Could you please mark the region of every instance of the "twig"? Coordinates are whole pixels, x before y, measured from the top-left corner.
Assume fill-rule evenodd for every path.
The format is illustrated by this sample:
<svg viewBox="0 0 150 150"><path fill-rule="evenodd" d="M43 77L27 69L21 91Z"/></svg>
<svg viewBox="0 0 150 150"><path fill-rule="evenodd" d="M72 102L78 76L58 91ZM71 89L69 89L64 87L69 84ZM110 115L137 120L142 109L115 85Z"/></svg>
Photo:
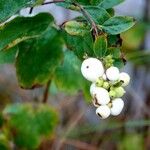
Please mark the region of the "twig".
<svg viewBox="0 0 150 150"><path fill-rule="evenodd" d="M94 30L94 35L97 36L98 36L98 29L96 24L89 14L88 13L82 6L77 3L74 3L72 4L80 8L80 10L83 15L84 16L85 16L87 20L88 20L92 27L93 32Z"/></svg>
<svg viewBox="0 0 150 150"><path fill-rule="evenodd" d="M33 11L34 7L31 7L29 13L30 15Z"/></svg>
<svg viewBox="0 0 150 150"><path fill-rule="evenodd" d="M88 13L82 6L77 3L73 2L72 4L70 1L70 5L71 4L78 7L83 15L83 17L84 15L87 20L88 20L92 27L92 31L94 32L94 36L98 36L98 28L96 24L89 14ZM41 5L45 5L50 4L57 3L65 2L65 0L58 0L56 1L46 2Z"/></svg>
<svg viewBox="0 0 150 150"><path fill-rule="evenodd" d="M73 116L72 117L72 118L68 125L67 126L62 138L61 139L57 144L55 149L57 150L61 150L60 149L62 145L66 140L66 138L69 134L75 127L80 120L83 116L85 112L85 110L83 110L79 112Z"/></svg>
<svg viewBox="0 0 150 150"><path fill-rule="evenodd" d="M46 103L48 99L49 93L49 89L51 82L51 80L49 80L47 84L46 85L46 86L43 97L42 103Z"/></svg>

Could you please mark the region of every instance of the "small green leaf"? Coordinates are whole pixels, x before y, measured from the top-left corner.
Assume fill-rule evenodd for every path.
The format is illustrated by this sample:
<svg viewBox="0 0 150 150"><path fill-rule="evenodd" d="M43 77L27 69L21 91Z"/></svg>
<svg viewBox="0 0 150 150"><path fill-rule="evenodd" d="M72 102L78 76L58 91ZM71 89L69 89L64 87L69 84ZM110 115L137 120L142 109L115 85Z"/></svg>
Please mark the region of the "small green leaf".
<svg viewBox="0 0 150 150"><path fill-rule="evenodd" d="M11 21L7 23L0 27L0 50L4 49L8 49L14 46L23 41L28 39L37 37L38 36L46 30L50 24L52 24L54 20L52 16L50 14L46 13L42 13L32 17L18 17Z"/></svg>
<svg viewBox="0 0 150 150"><path fill-rule="evenodd" d="M62 91L63 91L74 94L78 91L82 89L86 83L86 81L82 76L80 69L81 65L81 62L74 53L70 51L66 51L65 54L64 62L61 66L56 69L55 76L55 82L57 87Z"/></svg>
<svg viewBox="0 0 150 150"><path fill-rule="evenodd" d="M114 59L115 58L117 59L121 57L121 52L120 48L114 47L109 47L107 51L107 55L112 55Z"/></svg>
<svg viewBox="0 0 150 150"><path fill-rule="evenodd" d="M96 56L100 58L105 56L105 55L107 51L107 37L106 39L105 35L101 35L97 37L96 38L94 45L94 51Z"/></svg>
<svg viewBox="0 0 150 150"><path fill-rule="evenodd" d="M16 13L23 8L26 7L32 6L38 2L40 0L0 0L0 22L4 21ZM40 2L42 3L43 0Z"/></svg>
<svg viewBox="0 0 150 150"><path fill-rule="evenodd" d="M107 10L107 11L112 18L115 14L115 10L112 8L108 9Z"/></svg>
<svg viewBox="0 0 150 150"><path fill-rule="evenodd" d="M123 0L103 0L99 5L99 6L104 8L107 9L111 8L125 1Z"/></svg>
<svg viewBox="0 0 150 150"><path fill-rule="evenodd" d="M116 34L118 35L108 35L107 40L108 38L108 47L121 47L122 45L122 37L121 39L120 34Z"/></svg>
<svg viewBox="0 0 150 150"><path fill-rule="evenodd" d="M110 16L107 11L103 8L94 6L85 6L84 9L88 12L91 17L95 22L96 24L100 24L100 25L104 23L104 22L110 18Z"/></svg>
<svg viewBox="0 0 150 150"><path fill-rule="evenodd" d="M119 58L120 59L114 59L114 61L113 65L116 67L121 69L124 65L124 64L123 60Z"/></svg>
<svg viewBox="0 0 150 150"><path fill-rule="evenodd" d="M64 24L65 30L68 34L72 35L83 36L88 33L90 32L90 30L89 26L88 26L82 22L73 21L69 21Z"/></svg>
<svg viewBox="0 0 150 150"><path fill-rule="evenodd" d="M10 49L11 50L6 50L0 51L0 64L9 64L15 62L16 52L17 54L18 48L17 46Z"/></svg>
<svg viewBox="0 0 150 150"><path fill-rule="evenodd" d="M24 42L19 44L19 53L16 62L16 67L17 75L19 82L20 86L24 88L32 88L46 84L50 79L52 79L53 74L57 66L61 63L63 55L62 51L63 47L63 42L61 37L57 30L53 28L49 28L41 37Z"/></svg>
<svg viewBox="0 0 150 150"><path fill-rule="evenodd" d="M113 17L106 21L105 21L101 27L103 30L109 34L110 34L114 35L119 34L127 30L136 24L135 23L135 22L133 18L131 17L115 16L117 17Z"/></svg>
<svg viewBox="0 0 150 150"><path fill-rule="evenodd" d="M79 58L82 60L83 60L85 55L90 56L88 57L92 56L91 57L94 55L93 46L93 39L91 33L88 34L84 36L72 36L68 34L65 31L63 34L64 36L64 40L65 38L67 48L73 51L78 57Z"/></svg>

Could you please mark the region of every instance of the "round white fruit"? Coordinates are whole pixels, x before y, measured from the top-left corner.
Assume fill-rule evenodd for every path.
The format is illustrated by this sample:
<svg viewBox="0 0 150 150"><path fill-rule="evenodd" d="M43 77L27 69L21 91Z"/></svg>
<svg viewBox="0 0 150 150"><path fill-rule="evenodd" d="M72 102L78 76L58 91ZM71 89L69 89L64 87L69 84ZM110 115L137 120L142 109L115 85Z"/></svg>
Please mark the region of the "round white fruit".
<svg viewBox="0 0 150 150"><path fill-rule="evenodd" d="M110 115L110 108L106 105L102 105L104 106L101 106L96 109L96 113L101 119L105 119L109 117Z"/></svg>
<svg viewBox="0 0 150 150"><path fill-rule="evenodd" d="M111 115L116 116L120 114L124 106L124 102L121 98L117 98L113 100L112 103L112 107L110 108L111 114Z"/></svg>
<svg viewBox="0 0 150 150"><path fill-rule="evenodd" d="M96 87L92 89L94 90L90 92L92 93L91 94L95 100L97 104L101 105L105 105L109 103L110 101L110 99L108 91L105 89L100 87Z"/></svg>
<svg viewBox="0 0 150 150"><path fill-rule="evenodd" d="M90 87L90 94L93 96L94 91L96 87L97 87L95 83L92 83Z"/></svg>
<svg viewBox="0 0 150 150"><path fill-rule="evenodd" d="M104 74L104 69L103 65L101 61L95 58L89 58L85 60L84 60L81 66L81 71L83 76L88 80L92 82L96 82L96 80Z"/></svg>
<svg viewBox="0 0 150 150"><path fill-rule="evenodd" d="M128 85L130 81L130 77L127 73L123 72L119 74L119 80L122 81L123 81L122 87L123 86L127 86Z"/></svg>
<svg viewBox="0 0 150 150"><path fill-rule="evenodd" d="M106 80L107 79L106 74L103 74L102 78L104 79L102 80Z"/></svg>
<svg viewBox="0 0 150 150"><path fill-rule="evenodd" d="M119 79L119 69L116 67L112 67L114 66L111 67L106 70L106 74L107 78L111 81L115 81Z"/></svg>

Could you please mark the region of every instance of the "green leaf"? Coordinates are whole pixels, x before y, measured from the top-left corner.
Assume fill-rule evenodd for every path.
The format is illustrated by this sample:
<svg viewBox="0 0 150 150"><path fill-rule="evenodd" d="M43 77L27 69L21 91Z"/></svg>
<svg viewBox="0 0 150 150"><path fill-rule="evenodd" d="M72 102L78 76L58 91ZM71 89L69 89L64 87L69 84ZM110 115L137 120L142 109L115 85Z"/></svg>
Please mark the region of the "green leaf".
<svg viewBox="0 0 150 150"><path fill-rule="evenodd" d="M114 35L119 34L127 30L133 26L134 26L135 22L133 18L131 17L115 16L117 17L113 17L106 21L105 21L101 27L103 30L109 34L110 34Z"/></svg>
<svg viewBox="0 0 150 150"><path fill-rule="evenodd" d="M74 53L70 51L66 51L65 54L64 62L61 66L57 68L55 74L55 79L54 77L56 85L57 86L59 90L64 91L69 93L73 93L73 94L82 89L83 89L84 84L85 86L86 81L82 76L80 69L81 65L81 61L75 56L77 55L74 55Z"/></svg>
<svg viewBox="0 0 150 150"><path fill-rule="evenodd" d="M108 47L121 47L122 45L122 37L121 39L120 34L116 35L108 35L107 40L108 38Z"/></svg>
<svg viewBox="0 0 150 150"><path fill-rule="evenodd" d="M115 10L112 8L108 9L107 10L107 11L112 18L115 14Z"/></svg>
<svg viewBox="0 0 150 150"><path fill-rule="evenodd" d="M103 8L94 6L87 6L83 8L88 12L90 16L94 21L96 24L100 24L100 25L104 23L104 22L110 18L110 16L107 11Z"/></svg>
<svg viewBox="0 0 150 150"><path fill-rule="evenodd" d="M9 64L15 62L16 52L17 54L18 48L19 47L14 47L9 50L6 50L0 51L0 64Z"/></svg>
<svg viewBox="0 0 150 150"><path fill-rule="evenodd" d="M113 65L116 67L122 69L120 68L124 67L124 63L122 59L118 58L120 59L114 59L114 61Z"/></svg>
<svg viewBox="0 0 150 150"><path fill-rule="evenodd" d="M110 47L109 49L108 47L107 54L108 55L112 55L113 57L113 58L117 59L121 57L121 52L120 48L114 47Z"/></svg>
<svg viewBox="0 0 150 150"><path fill-rule="evenodd" d="M46 13L42 13L32 17L18 17L11 21L7 23L0 27L0 50L4 49L8 49L14 46L23 41L28 39L37 37L38 36L46 30L50 24L52 24L54 20L52 16L50 14Z"/></svg>
<svg viewBox="0 0 150 150"><path fill-rule="evenodd" d="M84 36L72 36L70 35L65 32L64 33L63 32L64 38L66 42L67 48L73 51L74 51L74 52L78 57L79 58L82 60L83 60L85 55L90 56L88 57L92 56L91 57L94 55L93 46L93 39L91 33L88 34Z"/></svg>
<svg viewBox="0 0 150 150"><path fill-rule="evenodd" d="M29 40L20 44L19 45L19 53L16 62L16 67L17 75L19 82L20 86L24 88L32 88L46 84L50 79L51 81L54 72L57 66L61 63L63 56L62 50L63 48L63 42L61 37L57 30L53 28L49 28L41 37L35 39Z"/></svg>
<svg viewBox="0 0 150 150"><path fill-rule="evenodd" d="M90 30L89 26L88 26L82 22L73 21L69 21L64 24L64 28L67 33L71 35L81 36L85 36L84 35L90 32Z"/></svg>
<svg viewBox="0 0 150 150"><path fill-rule="evenodd" d="M12 135L14 142L19 148L34 149L36 149L42 141L42 138L52 134L55 127L57 125L58 119L56 112L53 109L46 105L36 105L32 106L31 104L12 104L14 105L9 105L4 109L3 113L6 119L8 124L9 124L8 129L11 134L12 132ZM13 134L14 133L15 131L15 134Z"/></svg>
<svg viewBox="0 0 150 150"><path fill-rule="evenodd" d="M123 0L103 0L99 5L99 6L104 8L107 9L111 8L125 1Z"/></svg>
<svg viewBox="0 0 150 150"><path fill-rule="evenodd" d="M25 7L33 6L33 4L35 4L40 0L0 0L0 22L4 21L16 13L20 10ZM40 2L42 3L43 0Z"/></svg>
<svg viewBox="0 0 150 150"><path fill-rule="evenodd" d="M107 39L105 35L101 35L97 37L96 38L94 45L94 51L96 56L100 58L105 56L105 55L107 51Z"/></svg>

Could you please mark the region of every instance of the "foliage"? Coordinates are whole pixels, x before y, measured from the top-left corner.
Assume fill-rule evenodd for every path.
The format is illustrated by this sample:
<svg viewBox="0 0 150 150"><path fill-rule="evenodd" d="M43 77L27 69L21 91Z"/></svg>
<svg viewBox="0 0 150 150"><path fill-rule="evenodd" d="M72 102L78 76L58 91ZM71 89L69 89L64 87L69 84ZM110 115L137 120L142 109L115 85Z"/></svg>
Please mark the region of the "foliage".
<svg viewBox="0 0 150 150"><path fill-rule="evenodd" d="M0 22L2 23L0 26L0 64L9 63L14 63L16 68L16 73L20 87L27 89L31 89L45 85L50 81L56 85L59 90L74 94L81 90L84 92L85 98L89 99L89 95L87 91L89 90L89 83L82 78L80 71L81 61L88 57L97 57L103 61L109 55L113 58L115 67L116 66L122 67L124 58L122 58L121 51L122 41L120 37L121 33L126 31L136 23L132 17L122 16L114 16L114 11L113 7L124 1L122 0L75 0L67 0L63 2L57 3L57 5L80 12L82 16L66 22L60 27L56 24L52 15L47 13L40 13L35 16L26 17L18 16L11 20L7 20L12 16L17 14L21 9L28 7L32 7L43 4L43 0L7 0L9 1L1 0L0 3ZM4 109L0 119L0 126L3 126L0 130L0 149L9 149L10 142L13 141L16 146L20 148L30 149L34 149L38 148L43 138L52 134L55 127L56 127L58 118L56 112L46 105L29 103L31 104L13 104L8 106ZM129 59L133 58L128 55Z"/></svg>
<svg viewBox="0 0 150 150"><path fill-rule="evenodd" d="M3 115L6 121L4 124L5 126L5 123L7 127L8 128L3 131L6 132L5 130L7 130L7 131L16 145L23 148L23 147L29 149L34 149L38 147L42 138L51 135L58 121L58 118L56 113L53 109L46 105L39 105L33 104L33 106L30 104L15 104L11 105L8 105L3 111ZM1 139L3 135L1 135Z"/></svg>

